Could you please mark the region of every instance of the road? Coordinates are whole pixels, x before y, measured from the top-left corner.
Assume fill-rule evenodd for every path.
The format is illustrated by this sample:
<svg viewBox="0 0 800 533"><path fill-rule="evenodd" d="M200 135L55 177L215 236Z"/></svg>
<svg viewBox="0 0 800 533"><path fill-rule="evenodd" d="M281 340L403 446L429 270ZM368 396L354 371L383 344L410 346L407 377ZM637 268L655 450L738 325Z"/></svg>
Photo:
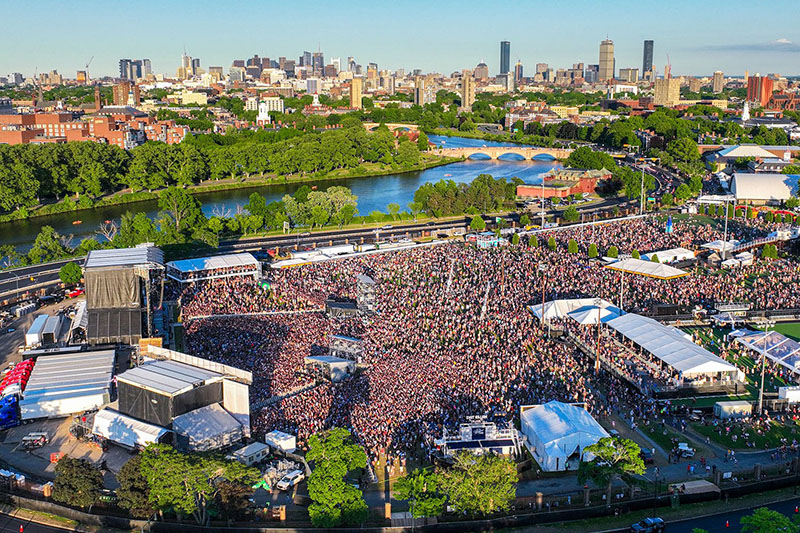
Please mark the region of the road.
<svg viewBox="0 0 800 533"><path fill-rule="evenodd" d="M670 533L691 533L694 528L700 528L710 532L722 531L739 532L742 530L740 523L740 519L744 516L750 515L756 507L738 511L725 512L702 518L695 518L674 522L669 522L666 529ZM800 503L800 499L793 499L788 501L767 505L768 508L774 510L791 517L795 514L795 509Z"/></svg>
<svg viewBox="0 0 800 533"><path fill-rule="evenodd" d="M21 531L24 533L50 533L68 531L74 530L69 528L62 528L40 524L23 519L19 519L0 512L0 533L18 533Z"/></svg>

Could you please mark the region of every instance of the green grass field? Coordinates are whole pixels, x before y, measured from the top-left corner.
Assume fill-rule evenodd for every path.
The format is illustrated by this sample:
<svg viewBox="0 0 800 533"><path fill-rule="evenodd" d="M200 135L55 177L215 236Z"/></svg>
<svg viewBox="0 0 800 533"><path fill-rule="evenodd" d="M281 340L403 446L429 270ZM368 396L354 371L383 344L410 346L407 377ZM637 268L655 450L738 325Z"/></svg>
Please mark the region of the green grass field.
<svg viewBox="0 0 800 533"><path fill-rule="evenodd" d="M754 429L748 429L749 441L755 445L752 449L774 448L783 445L782 439L787 439L789 444L800 436L800 426L795 422L780 424L773 421L769 430L759 434ZM732 449L747 449L747 439L743 435L742 429L737 427L729 433L724 430L725 424L721 422L718 427L710 426L705 426L699 423L694 423L690 425L693 430L700 434L708 437L719 445ZM718 430L723 427L721 434ZM734 442L733 436L737 436Z"/></svg>

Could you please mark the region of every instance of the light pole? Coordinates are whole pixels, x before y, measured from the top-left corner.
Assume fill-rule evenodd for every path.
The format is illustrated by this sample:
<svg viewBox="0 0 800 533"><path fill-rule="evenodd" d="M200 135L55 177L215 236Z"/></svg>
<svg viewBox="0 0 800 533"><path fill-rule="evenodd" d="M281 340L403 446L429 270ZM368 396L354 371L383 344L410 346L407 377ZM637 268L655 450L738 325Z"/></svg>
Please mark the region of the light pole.
<svg viewBox="0 0 800 533"><path fill-rule="evenodd" d="M541 277L542 291L541 318L542 327L544 326L545 316L545 281L546 267L543 263L539 263L538 270L540 271L542 278Z"/></svg>
<svg viewBox="0 0 800 533"><path fill-rule="evenodd" d="M601 299L597 298L593 301L597 312L597 325L596 348L595 374L599 374L600 368L600 322L601 324L600 315L600 300Z"/></svg>
<svg viewBox="0 0 800 533"><path fill-rule="evenodd" d="M765 379L765 370L767 354L767 338L769 334L769 329L774 326L775 322L771 320L765 321L764 344L762 351L762 358L761 379L759 395L759 401L758 412L759 416L763 416L763 402Z"/></svg>

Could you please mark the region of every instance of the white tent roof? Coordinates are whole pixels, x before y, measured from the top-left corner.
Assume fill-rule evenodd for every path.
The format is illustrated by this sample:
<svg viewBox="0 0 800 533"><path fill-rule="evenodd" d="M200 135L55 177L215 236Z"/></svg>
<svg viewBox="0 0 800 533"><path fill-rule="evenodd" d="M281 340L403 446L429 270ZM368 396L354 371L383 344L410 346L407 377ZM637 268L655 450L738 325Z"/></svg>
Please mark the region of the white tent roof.
<svg viewBox="0 0 800 533"><path fill-rule="evenodd" d="M674 261L683 260L694 258L694 252L686 248L680 247L650 252L646 254L642 254L641 258L644 260L650 261L655 254L661 263L669 263Z"/></svg>
<svg viewBox="0 0 800 533"><path fill-rule="evenodd" d="M737 240L730 240L726 242L721 240L717 240L701 245L701 247L713 250L717 252L728 251L732 250L736 246L738 246L741 242Z"/></svg>
<svg viewBox="0 0 800 533"><path fill-rule="evenodd" d="M750 349L759 353L766 353L767 357L772 360L795 372L800 371L800 343L776 331L771 331L767 333L760 331L754 331L737 337L736 342Z"/></svg>
<svg viewBox="0 0 800 533"><path fill-rule="evenodd" d="M651 353L667 365L684 374L709 374L719 372L730 372L738 370L735 366L691 341L680 331L674 327L666 326L650 318L632 313L629 313L609 321L607 325Z"/></svg>
<svg viewBox="0 0 800 533"><path fill-rule="evenodd" d="M552 457L556 456L567 457L573 453L577 448L581 449L609 435L601 425L583 408L578 406L555 401L551 401L545 404L523 409L521 413L521 426L526 436L536 447L539 454L545 453ZM540 451L539 447L545 448Z"/></svg>
<svg viewBox="0 0 800 533"><path fill-rule="evenodd" d="M783 174L763 173L735 173L732 179L731 190L738 200L785 200L789 198L796 192L797 186L797 179L791 176Z"/></svg>
<svg viewBox="0 0 800 533"><path fill-rule="evenodd" d="M199 272L222 268L242 266L252 266L256 267L260 264L251 253L238 253L215 256L167 262L167 266L184 273L193 272Z"/></svg>
<svg viewBox="0 0 800 533"><path fill-rule="evenodd" d="M576 299L565 299L549 301L544 304L544 319L554 319L567 317L569 313L590 308L595 308L598 306L603 309L607 308L616 313L621 314L620 310L610 302L606 300L595 298L578 298ZM542 304L529 306L529 310L537 317L542 320Z"/></svg>
<svg viewBox="0 0 800 533"><path fill-rule="evenodd" d="M180 435L188 437L192 441L199 443L216 439L218 435L226 434L237 430L242 426L233 416L222 408L219 404L215 403L194 410L173 418L173 429Z"/></svg>
<svg viewBox="0 0 800 533"><path fill-rule="evenodd" d="M114 442L132 448L157 442L164 435L169 432L166 428L140 421L112 409L105 408L95 413L92 432Z"/></svg>
<svg viewBox="0 0 800 533"><path fill-rule="evenodd" d="M582 325L597 324L599 320L602 324L621 315L617 307L610 306L605 308L594 306L587 306L568 313L568 316L577 322Z"/></svg>
<svg viewBox="0 0 800 533"><path fill-rule="evenodd" d="M775 155L758 145L750 144L745 144L743 145L737 145L726 147L722 151L718 152L720 156L730 158L746 157L767 158L775 158Z"/></svg>
<svg viewBox="0 0 800 533"><path fill-rule="evenodd" d="M664 264L632 258L621 260L606 266L610 269L662 279L671 279L688 275L688 272Z"/></svg>

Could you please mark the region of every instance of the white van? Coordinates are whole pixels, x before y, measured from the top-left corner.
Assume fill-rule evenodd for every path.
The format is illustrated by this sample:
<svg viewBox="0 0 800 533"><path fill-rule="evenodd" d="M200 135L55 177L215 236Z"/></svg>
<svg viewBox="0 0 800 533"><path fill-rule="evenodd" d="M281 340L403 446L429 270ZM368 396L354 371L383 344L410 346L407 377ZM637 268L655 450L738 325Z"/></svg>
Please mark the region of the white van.
<svg viewBox="0 0 800 533"><path fill-rule="evenodd" d="M301 470L293 470L287 474L278 482L276 486L278 490L285 491L293 487L298 484L305 479L305 473Z"/></svg>

